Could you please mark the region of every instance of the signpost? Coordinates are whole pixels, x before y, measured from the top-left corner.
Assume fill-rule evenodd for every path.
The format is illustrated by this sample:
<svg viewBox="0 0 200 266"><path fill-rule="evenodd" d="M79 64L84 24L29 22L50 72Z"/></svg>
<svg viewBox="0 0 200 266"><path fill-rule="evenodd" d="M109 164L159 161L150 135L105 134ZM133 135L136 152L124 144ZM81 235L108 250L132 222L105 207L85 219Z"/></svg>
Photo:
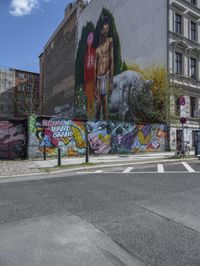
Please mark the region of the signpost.
<svg viewBox="0 0 200 266"><path fill-rule="evenodd" d="M186 111L185 104L186 106L186 101L184 96L180 96L179 100L180 106L180 122L182 125L182 143L181 145L183 153L184 151L184 123L185 125L187 121L186 118Z"/></svg>
<svg viewBox="0 0 200 266"><path fill-rule="evenodd" d="M185 117L181 117L180 120L181 125L182 124L186 124L187 121Z"/></svg>
<svg viewBox="0 0 200 266"><path fill-rule="evenodd" d="M194 113L195 117L198 117L199 121L199 130L200 128L200 109L194 111L196 112Z"/></svg>
<svg viewBox="0 0 200 266"><path fill-rule="evenodd" d="M185 106L186 103L185 98L184 96L180 96L179 100L180 106Z"/></svg>

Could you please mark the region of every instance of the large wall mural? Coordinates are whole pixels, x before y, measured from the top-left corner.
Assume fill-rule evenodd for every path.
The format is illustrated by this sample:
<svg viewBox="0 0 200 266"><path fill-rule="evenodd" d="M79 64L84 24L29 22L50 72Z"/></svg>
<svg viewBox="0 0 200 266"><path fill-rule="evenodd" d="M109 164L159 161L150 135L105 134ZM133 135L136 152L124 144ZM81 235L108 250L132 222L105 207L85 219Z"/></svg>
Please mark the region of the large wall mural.
<svg viewBox="0 0 200 266"><path fill-rule="evenodd" d="M29 157L41 157L45 149L48 156L56 156L59 147L60 148L63 156L75 156L80 155L85 153L86 141L85 127L83 122L79 122L63 119L65 118L41 118L31 117L29 120L29 132L30 136L29 141Z"/></svg>
<svg viewBox="0 0 200 266"><path fill-rule="evenodd" d="M0 120L0 159L16 159L18 158L25 159L27 155L27 130L26 121L5 120Z"/></svg>
<svg viewBox="0 0 200 266"><path fill-rule="evenodd" d="M151 90L152 81L148 80L145 80L142 75L137 72L129 70L121 57L121 51L120 38L118 34L114 18L111 12L104 8L103 9L96 26L91 22L89 22L83 27L81 36L78 47L76 60L75 93L75 118L82 119L104 121L110 120L131 122L144 121L150 121L153 110L153 98Z"/></svg>
<svg viewBox="0 0 200 266"><path fill-rule="evenodd" d="M134 153L145 152L164 151L166 146L167 136L167 130L165 125L135 125L128 123L120 122L122 123L112 122L105 122L87 122L88 139L90 147L91 152L96 154L121 153Z"/></svg>

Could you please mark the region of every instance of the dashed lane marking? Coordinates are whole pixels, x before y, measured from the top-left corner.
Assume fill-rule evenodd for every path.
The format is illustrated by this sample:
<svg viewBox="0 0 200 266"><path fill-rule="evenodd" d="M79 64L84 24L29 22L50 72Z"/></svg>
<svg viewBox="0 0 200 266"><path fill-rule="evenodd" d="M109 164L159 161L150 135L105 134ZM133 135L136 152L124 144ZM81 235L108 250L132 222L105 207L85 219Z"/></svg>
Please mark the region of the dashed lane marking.
<svg viewBox="0 0 200 266"><path fill-rule="evenodd" d="M164 173L165 171L164 172L164 168L163 164L159 164L157 165L158 173Z"/></svg>
<svg viewBox="0 0 200 266"><path fill-rule="evenodd" d="M195 173L195 171L188 163L184 162L182 162L182 165L186 168L188 172L193 173Z"/></svg>
<svg viewBox="0 0 200 266"><path fill-rule="evenodd" d="M124 173L129 173L135 168L131 167L126 168L123 172Z"/></svg>
<svg viewBox="0 0 200 266"><path fill-rule="evenodd" d="M102 170L98 170L93 173L102 173L104 171Z"/></svg>

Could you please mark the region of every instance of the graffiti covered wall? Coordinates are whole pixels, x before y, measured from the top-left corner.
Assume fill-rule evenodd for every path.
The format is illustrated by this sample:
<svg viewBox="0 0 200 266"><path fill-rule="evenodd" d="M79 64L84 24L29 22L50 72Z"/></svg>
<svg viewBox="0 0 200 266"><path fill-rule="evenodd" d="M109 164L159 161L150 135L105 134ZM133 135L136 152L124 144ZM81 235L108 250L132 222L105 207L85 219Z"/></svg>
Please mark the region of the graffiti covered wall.
<svg viewBox="0 0 200 266"><path fill-rule="evenodd" d="M167 136L167 131L165 125L135 125L128 123L102 122L88 122L87 126L88 134L88 139L91 151L95 154L122 153L132 153L145 152L164 151L166 146Z"/></svg>
<svg viewBox="0 0 200 266"><path fill-rule="evenodd" d="M80 155L85 153L86 141L85 127L83 122L77 122L69 120L62 118L50 118L30 117L29 122L29 158L39 157L43 157L44 148L46 149L47 155L51 157L56 156L58 148L61 148L62 156L75 156Z"/></svg>
<svg viewBox="0 0 200 266"><path fill-rule="evenodd" d="M0 120L0 159L15 159L19 158L24 159L27 157L27 123L25 120L21 121L9 120Z"/></svg>
<svg viewBox="0 0 200 266"><path fill-rule="evenodd" d="M57 148L60 147L62 151L62 156L76 156L85 154L86 142L87 144L86 137L87 136L90 149L90 153L98 155L103 154L111 154L134 153L145 152L164 151L166 146L167 137L168 133L165 125L136 125L132 123L104 121L100 121L96 122L92 121L86 123L68 120L61 118L52 118L30 117L29 122L29 158L43 157L44 148L45 146L48 156L52 157L57 155Z"/></svg>

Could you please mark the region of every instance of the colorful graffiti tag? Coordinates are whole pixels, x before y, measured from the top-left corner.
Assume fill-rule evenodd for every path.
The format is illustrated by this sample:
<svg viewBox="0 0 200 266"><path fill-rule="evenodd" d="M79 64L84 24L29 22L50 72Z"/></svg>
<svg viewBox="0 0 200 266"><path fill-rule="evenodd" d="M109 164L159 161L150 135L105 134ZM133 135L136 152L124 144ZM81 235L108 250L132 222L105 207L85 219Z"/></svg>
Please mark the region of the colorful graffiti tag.
<svg viewBox="0 0 200 266"><path fill-rule="evenodd" d="M15 121L1 120L0 123L0 158L3 159L15 159L20 158L25 159L27 155L27 149L26 151L27 145L26 122L24 121Z"/></svg>
<svg viewBox="0 0 200 266"><path fill-rule="evenodd" d="M128 123L102 122L88 122L87 127L88 135L88 139L90 146L91 151L97 154L120 153L128 153L149 152L160 151L165 149L167 134L165 125L135 125Z"/></svg>
<svg viewBox="0 0 200 266"><path fill-rule="evenodd" d="M32 136L32 142L37 141L37 146L40 152L37 156L42 156L45 147L48 156L54 156L57 154L58 148L61 148L62 155L73 156L84 154L86 145L86 143L84 123L80 122L76 122L62 118L57 119L53 118L49 119L39 118L32 118L29 123L30 133ZM30 152L32 157L33 152ZM32 149L32 147L29 148Z"/></svg>
<svg viewBox="0 0 200 266"><path fill-rule="evenodd" d="M88 139L91 154L111 154L134 153L144 152L165 151L167 136L168 134L165 125L136 125L132 123L104 121L91 121L86 123L69 120L62 118L51 118L31 117L29 120L29 153L30 157L42 157L45 148L48 155L53 156L57 155L58 146L61 148L63 156L75 156L84 154L87 143L86 138Z"/></svg>

